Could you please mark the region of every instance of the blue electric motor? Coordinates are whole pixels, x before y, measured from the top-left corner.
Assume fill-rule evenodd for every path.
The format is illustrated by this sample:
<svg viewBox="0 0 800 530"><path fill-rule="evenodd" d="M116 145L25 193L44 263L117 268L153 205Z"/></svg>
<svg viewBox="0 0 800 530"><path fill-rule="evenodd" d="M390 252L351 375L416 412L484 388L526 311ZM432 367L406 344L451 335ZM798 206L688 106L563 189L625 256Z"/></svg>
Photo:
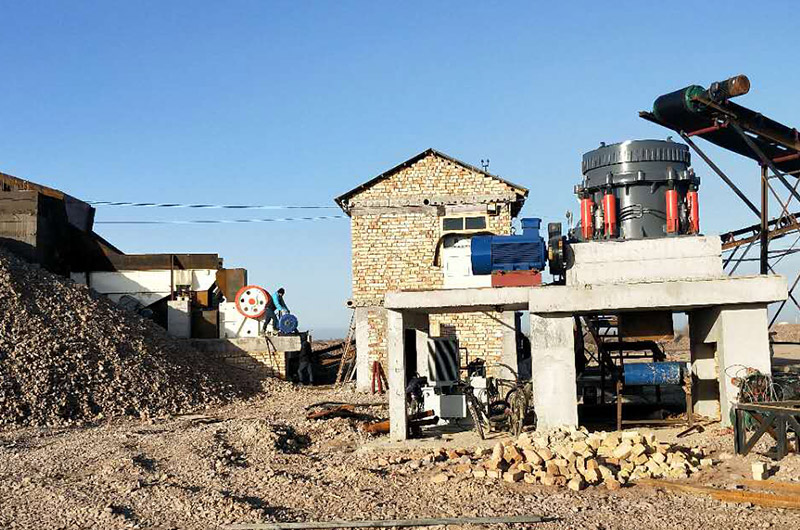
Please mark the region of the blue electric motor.
<svg viewBox="0 0 800 530"><path fill-rule="evenodd" d="M546 244L539 232L542 219L536 218L526 218L521 220L522 230L522 235L498 236L476 236L471 239L471 257L473 274L480 275L490 274L495 271L534 270L543 271L545 267L547 258Z"/></svg>
<svg viewBox="0 0 800 530"><path fill-rule="evenodd" d="M645 362L641 363L626 363L624 366L624 381L626 385L632 386L678 384L682 384L684 377L688 372L688 363L682 362Z"/></svg>
<svg viewBox="0 0 800 530"><path fill-rule="evenodd" d="M287 313L280 317L278 324L279 332L286 335L293 334L297 331L298 325L298 319L294 315Z"/></svg>

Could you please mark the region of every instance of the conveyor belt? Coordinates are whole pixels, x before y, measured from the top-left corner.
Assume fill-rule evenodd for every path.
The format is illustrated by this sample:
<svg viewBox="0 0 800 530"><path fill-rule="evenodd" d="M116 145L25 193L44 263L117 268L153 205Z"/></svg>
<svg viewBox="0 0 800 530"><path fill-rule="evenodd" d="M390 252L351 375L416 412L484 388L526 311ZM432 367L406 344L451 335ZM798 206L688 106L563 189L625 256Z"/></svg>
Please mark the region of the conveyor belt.
<svg viewBox="0 0 800 530"><path fill-rule="evenodd" d="M780 160L800 153L800 137L796 130L764 116L757 112L729 101L718 102L711 100L706 89L696 85L691 85L683 89L660 96L655 100L652 112L640 112L641 117L678 132L690 133L707 130L696 135L719 146L760 162L758 157L737 132L734 128L725 126L727 122L737 123L742 129L751 134L751 138L767 157L774 161L777 168L785 172L800 171L800 157Z"/></svg>

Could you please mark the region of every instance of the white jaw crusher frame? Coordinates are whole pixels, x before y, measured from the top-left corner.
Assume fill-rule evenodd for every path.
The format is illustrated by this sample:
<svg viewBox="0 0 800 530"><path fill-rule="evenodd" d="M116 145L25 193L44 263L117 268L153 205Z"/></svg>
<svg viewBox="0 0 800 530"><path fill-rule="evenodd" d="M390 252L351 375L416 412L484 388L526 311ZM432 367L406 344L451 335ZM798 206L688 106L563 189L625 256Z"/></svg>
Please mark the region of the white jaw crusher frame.
<svg viewBox="0 0 800 530"><path fill-rule="evenodd" d="M72 273L70 278L77 283L87 285L118 304L126 297L132 298L145 307L171 296L177 285L187 291L207 291L212 288L217 278L217 269L166 269L156 270L103 271L83 273ZM224 301L219 304L219 338L259 337L266 308L270 295L261 287L249 285L244 287L237 293L236 300ZM173 300L168 300L167 330L170 335L181 338L191 338L191 302L187 297L178 296Z"/></svg>

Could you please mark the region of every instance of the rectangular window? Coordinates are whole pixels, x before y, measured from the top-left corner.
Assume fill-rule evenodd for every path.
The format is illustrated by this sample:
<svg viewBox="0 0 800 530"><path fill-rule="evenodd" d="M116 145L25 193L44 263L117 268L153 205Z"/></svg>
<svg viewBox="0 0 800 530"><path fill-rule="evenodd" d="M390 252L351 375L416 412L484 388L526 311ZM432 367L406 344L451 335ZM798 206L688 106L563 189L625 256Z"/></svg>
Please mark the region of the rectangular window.
<svg viewBox="0 0 800 530"><path fill-rule="evenodd" d="M443 218L443 231L459 231L464 229L464 218Z"/></svg>
<svg viewBox="0 0 800 530"><path fill-rule="evenodd" d="M486 229L486 218L482 216L480 217L465 217L465 230L482 230Z"/></svg>
<svg viewBox="0 0 800 530"><path fill-rule="evenodd" d="M445 217L442 221L442 227L444 232L479 231L486 230L487 226L486 216L470 216L468 217Z"/></svg>

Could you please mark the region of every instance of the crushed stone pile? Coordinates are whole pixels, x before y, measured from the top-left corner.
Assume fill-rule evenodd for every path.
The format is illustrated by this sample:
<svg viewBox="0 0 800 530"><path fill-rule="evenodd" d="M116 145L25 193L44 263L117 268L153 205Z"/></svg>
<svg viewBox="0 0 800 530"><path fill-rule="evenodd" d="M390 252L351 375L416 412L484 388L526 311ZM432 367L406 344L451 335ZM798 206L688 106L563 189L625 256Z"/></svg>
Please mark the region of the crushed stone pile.
<svg viewBox="0 0 800 530"><path fill-rule="evenodd" d="M0 248L0 424L47 425L51 426L87 423L120 416L150 417L191 411L201 406L226 401L246 391L246 387L240 386L219 365L206 360L199 354L180 347L156 324L119 308L109 300L88 288L34 266Z"/></svg>
<svg viewBox="0 0 800 530"><path fill-rule="evenodd" d="M604 486L612 491L639 479L659 478L683 479L702 468L712 466L713 460L705 457L703 450L659 442L653 434L641 434L635 431L590 433L584 429L570 429L562 428L548 432L524 433L516 440L509 440L504 443L499 442L492 448L478 448L470 455L468 451L442 450L426 458L433 460L454 460L458 463L448 471L431 477L432 483L445 482L458 475L486 479L501 479L507 482L520 482L565 487L577 491L589 486Z"/></svg>

